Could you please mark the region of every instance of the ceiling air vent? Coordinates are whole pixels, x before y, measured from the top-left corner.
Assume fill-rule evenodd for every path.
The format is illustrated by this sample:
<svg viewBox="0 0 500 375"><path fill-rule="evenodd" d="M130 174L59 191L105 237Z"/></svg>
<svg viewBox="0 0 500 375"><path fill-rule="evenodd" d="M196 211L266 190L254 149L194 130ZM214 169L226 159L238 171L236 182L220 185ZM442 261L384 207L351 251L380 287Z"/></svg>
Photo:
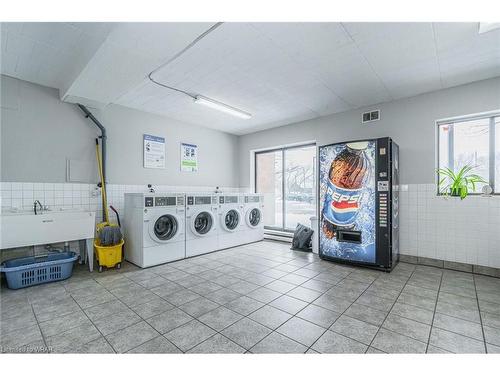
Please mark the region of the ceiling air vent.
<svg viewBox="0 0 500 375"><path fill-rule="evenodd" d="M380 118L380 110L376 110L374 111L362 113L362 123L365 123L374 121L378 121Z"/></svg>

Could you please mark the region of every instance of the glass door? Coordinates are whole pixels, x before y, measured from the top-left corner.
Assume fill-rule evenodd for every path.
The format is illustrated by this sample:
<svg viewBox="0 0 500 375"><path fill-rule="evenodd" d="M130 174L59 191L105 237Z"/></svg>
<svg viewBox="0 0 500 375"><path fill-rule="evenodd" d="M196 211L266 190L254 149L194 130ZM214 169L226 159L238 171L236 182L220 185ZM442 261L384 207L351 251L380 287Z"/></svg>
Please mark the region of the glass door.
<svg viewBox="0 0 500 375"><path fill-rule="evenodd" d="M315 167L316 145L309 145L289 147L255 153L255 192L264 195L264 228L288 231L293 231L298 223L310 226L310 217L316 215L315 178Z"/></svg>
<svg viewBox="0 0 500 375"><path fill-rule="evenodd" d="M310 227L310 218L316 215L315 192L314 163L316 152L315 146L306 146L304 147L297 147L284 150L284 162L285 166L284 181L285 200L284 209L284 228L290 230L294 230L298 224L302 224L306 226Z"/></svg>
<svg viewBox="0 0 500 375"><path fill-rule="evenodd" d="M283 181L283 155L282 150L275 150L256 154L255 161L255 184L256 192L264 196L264 210L263 214L265 227L279 229L283 228L283 197L282 193Z"/></svg>

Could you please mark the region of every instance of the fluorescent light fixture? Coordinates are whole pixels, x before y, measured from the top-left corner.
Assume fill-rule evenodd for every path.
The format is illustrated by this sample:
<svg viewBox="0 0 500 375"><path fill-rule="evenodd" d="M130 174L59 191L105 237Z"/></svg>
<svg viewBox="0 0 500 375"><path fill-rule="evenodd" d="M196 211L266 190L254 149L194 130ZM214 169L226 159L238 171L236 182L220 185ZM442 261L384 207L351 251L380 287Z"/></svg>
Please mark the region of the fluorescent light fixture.
<svg viewBox="0 0 500 375"><path fill-rule="evenodd" d="M480 22L479 25L479 29L478 33L481 34L489 32L500 28L500 23L494 23Z"/></svg>
<svg viewBox="0 0 500 375"><path fill-rule="evenodd" d="M249 119L253 116L251 114L223 103L199 95L194 98L195 103L204 105L211 108L221 111L243 119Z"/></svg>

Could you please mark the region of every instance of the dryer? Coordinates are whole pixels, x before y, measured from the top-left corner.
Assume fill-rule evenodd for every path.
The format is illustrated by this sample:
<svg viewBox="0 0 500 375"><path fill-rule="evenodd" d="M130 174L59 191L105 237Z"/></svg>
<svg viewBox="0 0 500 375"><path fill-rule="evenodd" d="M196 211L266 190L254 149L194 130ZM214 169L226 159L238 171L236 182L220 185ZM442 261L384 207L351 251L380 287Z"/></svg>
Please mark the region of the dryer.
<svg viewBox="0 0 500 375"><path fill-rule="evenodd" d="M237 246L245 243L242 234L245 229L245 219L243 209L243 200L241 195L237 194L218 195L219 203L219 218L218 245L219 249L223 249Z"/></svg>
<svg viewBox="0 0 500 375"><path fill-rule="evenodd" d="M124 233L125 237L125 259L134 264L143 268L161 264L185 258L185 195L173 193L125 193Z"/></svg>
<svg viewBox="0 0 500 375"><path fill-rule="evenodd" d="M186 197L186 256L189 257L207 253L218 250L218 197L210 193L198 193L196 194L188 194Z"/></svg>
<svg viewBox="0 0 500 375"><path fill-rule="evenodd" d="M244 243L248 243L260 241L264 239L263 205L264 198L262 195L254 194L243 194L243 208L245 224L243 234Z"/></svg>

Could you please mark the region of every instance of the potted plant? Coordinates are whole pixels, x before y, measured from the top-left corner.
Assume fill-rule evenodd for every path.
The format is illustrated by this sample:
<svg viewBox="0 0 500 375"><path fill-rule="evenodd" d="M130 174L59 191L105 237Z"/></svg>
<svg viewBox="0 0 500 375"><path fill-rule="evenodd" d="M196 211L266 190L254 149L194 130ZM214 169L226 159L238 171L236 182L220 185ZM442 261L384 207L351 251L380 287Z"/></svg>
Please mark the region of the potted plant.
<svg viewBox="0 0 500 375"><path fill-rule="evenodd" d="M482 177L471 172L476 166L465 165L456 173L449 168L441 168L437 170L439 180L438 183L438 188L441 194L458 197L462 200L466 198L470 191L475 192L477 183L488 183Z"/></svg>

